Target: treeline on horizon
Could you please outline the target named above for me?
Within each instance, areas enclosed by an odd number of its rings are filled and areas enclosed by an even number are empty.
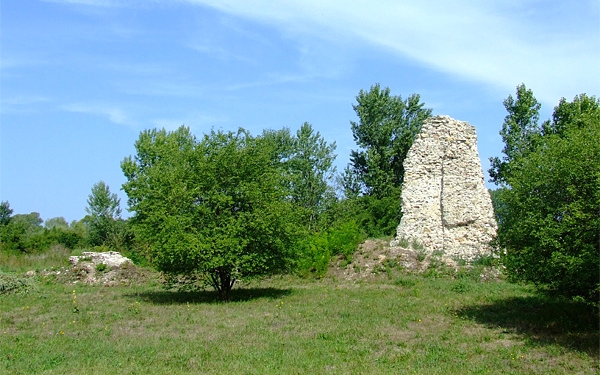
[[[353,107],[359,121],[349,123],[358,149],[351,151],[349,165],[339,174],[334,167],[336,144],[328,142],[307,122],[295,133],[286,128],[253,135],[241,128],[234,132],[213,131],[198,138],[183,126],[172,132],[156,129],[143,131],[135,143],[136,155],[125,158],[120,166],[128,181],[123,185],[133,217],[122,220],[120,202],[103,181],[93,185],[87,203],[85,218],[69,223],[60,217],[43,221],[38,213],[14,214],[7,201],[0,204],[0,252],[15,254],[43,252],[58,244],[69,249],[113,250],[121,252],[138,264],[154,266],[170,279],[212,285],[224,300],[237,280],[290,271],[306,277],[323,277],[335,255],[349,263],[358,244],[366,238],[392,236],[401,218],[401,191],[404,175],[403,162],[424,120],[433,114],[415,93],[404,99],[377,84],[368,91],[360,90]],[[523,83],[503,102],[507,112],[500,133],[505,144],[502,157],[491,157],[489,173],[497,189],[490,191],[499,227],[495,248],[510,280],[532,282],[541,289],[562,296],[598,303],[600,288],[600,99],[582,94],[569,101],[561,99],[549,120],[539,123],[540,104]]]

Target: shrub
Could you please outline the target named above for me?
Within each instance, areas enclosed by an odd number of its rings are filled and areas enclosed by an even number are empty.
[[[343,257],[346,266],[352,259],[352,257],[359,243],[365,238],[355,221],[347,221],[339,224],[327,231],[315,233],[296,243],[296,253],[298,257],[297,266],[297,272],[304,277],[311,276],[319,278],[326,274],[331,258],[338,255]]]
[[[18,277],[18,276],[0,272],[0,295],[17,294],[25,294],[29,292],[34,289],[34,283],[33,279],[24,277]]]
[[[498,262],[498,258],[497,258],[492,255],[482,255],[475,259],[472,263],[475,266],[492,267],[497,266]]]
[[[327,234],[322,232],[313,234],[298,242],[296,246],[298,256],[297,271],[301,276],[306,277],[312,276],[313,277],[320,278],[326,274],[332,255],[327,238]]]

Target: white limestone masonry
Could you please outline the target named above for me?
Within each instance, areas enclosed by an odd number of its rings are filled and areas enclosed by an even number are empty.
[[[447,116],[436,116],[425,121],[421,131],[410,149],[404,162],[405,174],[402,192],[402,218],[398,228],[396,239],[390,244],[397,247],[401,239],[422,244],[426,252],[430,254],[437,251],[445,256],[471,260],[481,255],[491,255],[490,241],[495,237],[497,228],[490,196],[485,186],[482,168],[477,149],[477,137],[475,128],[466,122],[455,120]]]

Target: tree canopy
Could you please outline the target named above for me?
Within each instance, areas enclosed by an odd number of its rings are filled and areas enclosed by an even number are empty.
[[[355,140],[360,149],[351,151],[350,165],[346,170],[344,185],[349,195],[367,194],[380,198],[392,195],[391,190],[400,188],[404,177],[404,171],[403,162],[416,136],[420,131],[423,121],[431,116],[432,110],[425,108],[418,94],[413,94],[403,101],[402,96],[392,96],[388,87],[381,89],[380,85],[376,84],[367,91],[360,90],[353,108],[359,120],[358,122],[351,121],[351,129]]]
[[[505,251],[504,262],[511,279],[533,282],[567,297],[579,296],[590,301],[598,301],[600,287],[600,101],[583,93],[570,103],[563,99],[555,109],[552,121],[545,122],[543,128],[526,132],[530,138],[535,140],[526,153],[515,153],[505,162],[510,163],[510,169],[499,169],[501,180],[506,185],[496,193],[500,218],[499,243]]]
[[[539,136],[541,128],[538,123],[541,105],[534,96],[532,90],[527,89],[525,84],[517,85],[516,98],[514,98],[510,95],[503,102],[505,108],[508,113],[505,118],[500,134],[505,145],[502,151],[504,155],[501,159],[497,157],[490,158],[491,167],[488,171],[492,182],[499,184],[505,183],[510,173],[511,164],[520,157],[523,157],[535,147],[535,139]]]
[[[212,131],[198,141],[185,126],[173,131],[157,130],[143,131],[135,145],[137,154],[122,161],[122,168],[128,181],[122,186],[128,196],[129,207],[134,213],[132,220],[134,228],[140,239],[148,243],[151,260],[160,270],[168,274],[199,274],[218,291],[221,298],[226,300],[236,280],[284,271],[289,267],[291,258],[289,245],[294,232],[294,214],[291,203],[285,199],[288,194],[281,163],[274,160],[275,149],[272,143],[261,137],[253,137],[243,129],[233,132]]]
[[[101,181],[93,185],[92,189],[87,201],[88,205],[85,209],[88,214],[86,222],[89,226],[89,234],[88,241],[92,246],[109,245],[113,245],[117,242],[116,239],[119,235],[119,227],[118,220],[120,220],[121,211],[120,206],[120,200],[116,194],[110,192],[110,187]]]

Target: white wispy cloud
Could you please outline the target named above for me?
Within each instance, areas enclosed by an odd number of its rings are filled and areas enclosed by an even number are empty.
[[[432,0],[426,1],[364,0],[351,2],[314,0],[288,1],[247,0],[242,2],[233,0],[188,0],[188,3],[209,6],[229,14],[273,26],[291,38],[313,37],[334,42],[363,43],[385,49],[401,57],[411,59],[436,70],[512,92],[517,84],[524,82],[532,88],[541,101],[555,104],[561,96],[573,96],[580,92],[595,94],[599,87],[600,45],[597,22],[599,11],[597,3],[591,1],[566,4],[560,1],[487,1],[483,2]]]
[[[48,97],[37,95],[17,95],[15,96],[8,96],[10,97],[2,96],[0,99],[0,113],[6,114],[9,113],[28,113],[36,111],[39,111],[39,106],[43,103],[51,101]]]
[[[60,107],[64,110],[70,112],[81,113],[104,117],[114,124],[124,125],[135,128],[137,123],[124,110],[117,106],[112,105],[94,104],[73,103]]]

